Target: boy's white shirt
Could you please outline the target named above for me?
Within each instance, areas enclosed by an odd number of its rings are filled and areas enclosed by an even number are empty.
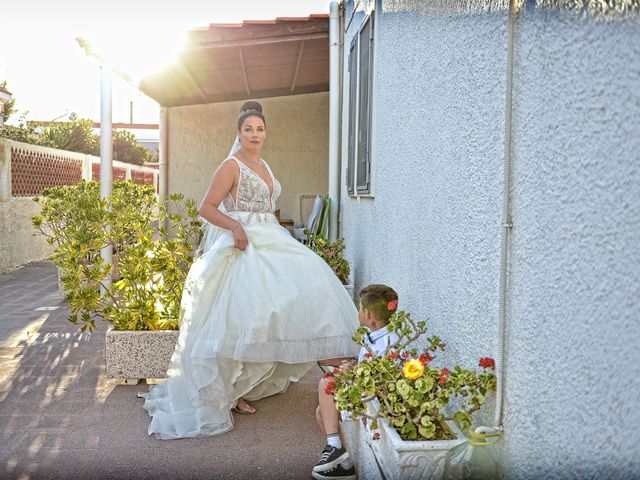
[[[386,327],[385,327],[369,333],[369,335],[364,337],[364,341],[371,349],[375,356],[383,356],[388,345],[393,345],[399,341],[399,337],[396,332],[389,332]],[[369,351],[363,346],[360,351],[358,359],[358,363],[367,359],[365,355]],[[341,417],[343,421],[353,420],[350,413],[345,411],[340,411]]]
[[[375,331],[370,332],[368,336],[366,334],[363,341],[367,344],[374,354],[376,356],[383,356],[388,345],[392,345],[398,342],[399,338],[396,332],[389,332],[385,326]],[[369,351],[363,346],[360,351],[358,359],[358,363],[366,359],[365,354]]]

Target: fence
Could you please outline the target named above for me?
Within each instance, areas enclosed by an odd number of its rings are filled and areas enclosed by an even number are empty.
[[[31,217],[39,213],[41,207],[33,201],[33,197],[40,194],[46,187],[75,184],[82,180],[99,180],[100,169],[99,158],[94,156],[32,145],[0,138],[0,232],[0,272],[8,271],[30,262],[46,259],[51,255],[51,248],[43,236],[34,234]],[[158,190],[158,169],[153,166],[140,166],[113,161],[113,179],[129,179],[140,184],[152,184]]]
[[[43,147],[13,141],[0,138],[0,187],[0,200],[6,200],[13,197],[29,197],[39,195],[46,187],[76,184],[82,179],[89,180],[99,180],[100,174],[100,159],[95,156]],[[113,180],[130,180],[139,184],[152,184],[158,191],[158,170],[149,166],[141,166],[115,161],[112,168]]]

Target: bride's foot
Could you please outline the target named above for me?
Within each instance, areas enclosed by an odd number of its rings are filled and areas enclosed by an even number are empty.
[[[256,409],[247,402],[242,398],[240,398],[237,402],[236,406],[231,409],[235,412],[241,414],[252,414],[256,413]]]

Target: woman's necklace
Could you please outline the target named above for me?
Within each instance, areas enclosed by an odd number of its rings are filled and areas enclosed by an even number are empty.
[[[240,155],[242,161],[248,164],[256,166],[260,165],[260,161],[259,159],[256,161],[252,161],[248,160],[244,154],[239,151],[238,150],[237,154]]]

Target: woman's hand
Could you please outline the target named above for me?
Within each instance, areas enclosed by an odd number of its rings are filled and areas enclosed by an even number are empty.
[[[248,244],[248,239],[245,231],[240,223],[231,229],[234,239],[235,247],[243,251],[245,250]]]

